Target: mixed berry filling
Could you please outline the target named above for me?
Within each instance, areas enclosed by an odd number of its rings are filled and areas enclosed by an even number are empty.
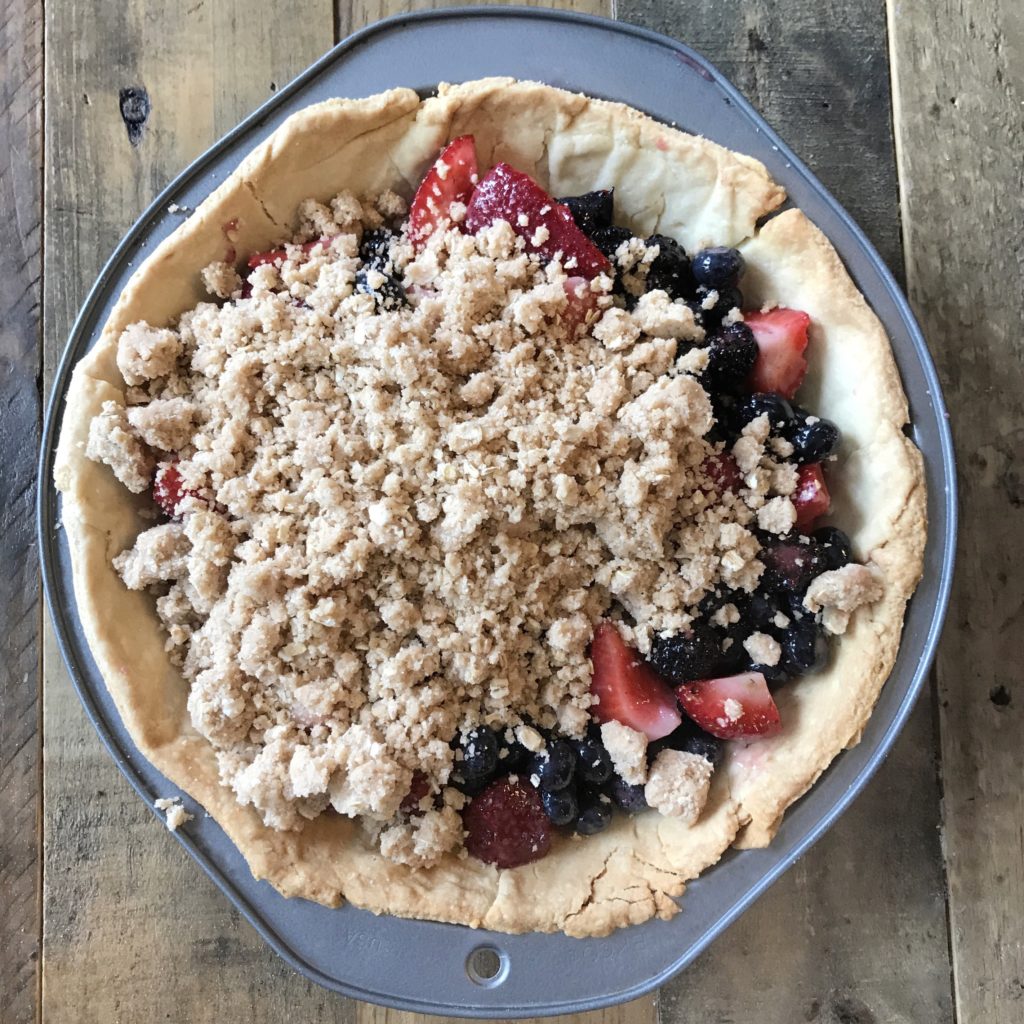
[[[90,439],[90,456],[110,463],[129,489],[150,491],[164,520],[113,563],[129,588],[153,587],[169,643],[192,686],[189,705],[194,725],[216,745],[223,779],[274,828],[294,828],[328,809],[365,819],[386,856],[419,867],[459,848],[499,868],[520,866],[547,855],[559,833],[600,834],[620,815],[653,810],[691,824],[698,820],[729,743],[749,743],[786,727],[773,693],[828,664],[830,642],[858,605],[877,599],[879,584],[854,559],[849,537],[823,520],[829,511],[828,472],[841,442],[839,428],[794,401],[814,355],[811,318],[799,309],[745,309],[743,255],[735,247],[709,246],[691,253],[665,234],[640,237],[616,222],[613,189],[556,199],[526,174],[503,162],[481,174],[471,135],[451,141],[422,181],[408,210],[395,196],[367,223],[354,199],[315,209],[302,240],[249,256],[244,281],[231,264],[214,265],[208,285],[238,316],[221,325],[215,308],[198,306],[174,332],[137,324],[125,331],[119,364],[134,392],[129,409],[105,408]],[[573,350],[530,416],[506,429],[515,450],[507,457],[500,419],[473,418],[477,410],[504,399],[494,366],[507,369],[508,404],[559,346]],[[513,577],[514,598],[469,620],[466,608]],[[456,330],[445,318],[439,280],[472,311]],[[456,406],[440,429],[436,409],[450,380],[458,380]],[[208,422],[188,388],[210,388],[218,418]],[[492,280],[504,307],[466,278],[469,267]],[[420,335],[419,362],[402,345],[413,312]],[[580,410],[559,421],[551,409],[564,391]],[[557,458],[577,472],[526,473]],[[435,495],[406,486],[404,475],[439,484]],[[450,650],[459,621],[480,632]],[[444,450],[466,458],[463,479]],[[354,423],[345,434],[323,408]],[[337,494],[350,506],[334,518]],[[554,612],[536,594],[564,603]],[[671,521],[681,507],[692,522]]]

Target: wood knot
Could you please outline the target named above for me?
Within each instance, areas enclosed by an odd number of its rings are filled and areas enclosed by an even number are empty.
[[[141,143],[145,126],[151,111],[151,103],[146,89],[142,86],[130,86],[119,89],[119,104],[121,117],[125,124],[129,141],[132,146],[136,147]]]

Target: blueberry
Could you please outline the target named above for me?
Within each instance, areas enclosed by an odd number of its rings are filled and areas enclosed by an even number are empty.
[[[390,252],[390,244],[393,236],[391,232],[381,228],[364,231],[359,249],[359,256],[365,267],[372,267],[383,271],[391,261]]]
[[[827,661],[829,652],[827,640],[812,619],[793,623],[783,635],[781,640],[782,652],[781,666],[788,675],[799,676],[822,669]]]
[[[628,813],[633,814],[647,809],[648,805],[645,796],[645,787],[641,784],[630,784],[626,782],[618,775],[613,775],[606,785],[605,790],[619,808]]]
[[[658,637],[653,641],[649,660],[656,671],[671,683],[678,683],[711,677],[720,657],[720,642],[714,631],[704,623],[695,622],[688,632],[665,637]]]
[[[699,284],[711,288],[718,289],[735,284],[744,269],[745,261],[737,249],[721,246],[717,246],[699,250],[693,258],[692,265],[693,276]]]
[[[554,791],[542,789],[540,793],[541,801],[545,813],[551,822],[556,825],[567,825],[576,818],[579,810],[576,792],[571,786],[558,791]]]
[[[576,775],[584,782],[599,785],[604,783],[611,777],[613,770],[611,759],[603,743],[597,735],[591,735],[572,743],[576,758]]]
[[[613,812],[613,805],[611,799],[598,791],[581,791],[579,798],[579,813],[576,823],[576,830],[580,835],[587,836],[594,835],[606,829],[612,820]]]
[[[761,585],[768,589],[796,593],[802,592],[816,575],[820,574],[824,567],[818,544],[812,541],[792,539],[774,539],[765,543],[758,557],[765,567]]]
[[[712,334],[708,350],[709,360],[704,375],[704,383],[713,392],[731,389],[741,384],[754,367],[758,352],[758,347],[752,331],[743,322],[721,327]]]
[[[764,631],[770,628],[775,628],[775,618],[782,610],[782,603],[778,594],[772,592],[759,589],[751,598],[745,618],[748,623],[760,631]]]
[[[704,595],[698,607],[698,611],[701,618],[710,620],[713,615],[724,606],[730,604],[734,605],[739,613],[743,618],[749,601],[749,596],[744,592],[721,586]]]
[[[711,394],[712,411],[715,421],[711,429],[706,436],[710,442],[715,443],[722,441],[730,443],[738,437],[744,423],[739,421],[737,403],[734,396],[721,394]]]
[[[548,742],[545,750],[532,757],[528,771],[530,777],[537,776],[540,788],[552,791],[564,789],[572,781],[576,760],[572,747],[563,739],[553,739]]]
[[[818,418],[811,422],[803,422],[796,426],[789,432],[788,437],[794,448],[793,459],[799,464],[820,462],[830,456],[837,450],[840,440],[840,431],[834,423],[828,419]]]
[[[591,239],[598,248],[608,257],[613,258],[616,251],[621,244],[628,241],[634,236],[629,230],[615,225],[597,229],[591,234]]]
[[[493,731],[488,726],[480,726],[470,731],[459,744],[463,752],[462,761],[456,761],[456,771],[464,781],[471,784],[480,781],[489,781],[498,768],[498,741]]]
[[[751,665],[749,671],[759,673],[763,675],[766,681],[770,686],[782,684],[788,680],[789,676],[781,659],[780,662],[773,666],[764,665],[755,663]]]
[[[355,275],[355,286],[357,291],[374,296],[377,309],[390,310],[398,309],[406,303],[405,291],[400,282],[393,276],[387,275],[373,267],[369,271],[365,268],[357,271]],[[370,272],[375,276],[371,285]],[[380,274],[381,278],[376,277]]]
[[[704,731],[692,720],[684,718],[682,724],[666,737],[649,744],[648,749],[649,760],[653,760],[661,750],[670,749],[695,754],[706,758],[714,767],[718,767],[724,753],[724,745],[722,741]]]
[[[513,731],[507,728],[502,733],[499,738],[498,765],[502,772],[514,772],[524,767],[531,756],[531,752],[514,737],[510,740],[506,739],[505,732]]]
[[[850,538],[841,530],[832,526],[826,526],[815,530],[812,536],[819,546],[821,558],[825,570],[835,570],[852,561],[852,552]]]
[[[735,413],[736,419],[741,425],[745,425],[763,414],[767,414],[772,432],[782,437],[791,427],[793,416],[793,409],[789,402],[781,396],[772,392],[758,392],[747,396],[737,404]]]
[[[610,228],[613,214],[613,189],[592,191],[578,196],[564,197],[558,201],[568,207],[577,226],[590,237],[596,229]]]
[[[673,299],[692,296],[694,289],[689,257],[682,246],[674,240],[664,235],[656,234],[648,237],[645,241],[647,247],[659,246],[659,253],[649,265],[646,283],[648,291],[663,290]]]

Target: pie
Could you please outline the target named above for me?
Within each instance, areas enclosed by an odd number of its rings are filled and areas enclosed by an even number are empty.
[[[407,89],[308,107],[279,127],[136,271],[71,383],[56,463],[80,615],[94,657],[139,751],[219,821],[251,866],[286,896],[513,932],[561,930],[582,937],[676,913],[684,886],[729,848],[767,846],[787,809],[859,737],[897,654],[905,604],[921,574],[926,518],[922,458],[903,432],[909,413],[887,337],[828,242],[753,159],[663,125],[627,107],[528,82],[491,79],[444,87],[427,100]]]

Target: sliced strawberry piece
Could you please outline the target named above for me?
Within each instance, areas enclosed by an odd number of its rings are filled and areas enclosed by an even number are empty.
[[[792,498],[797,513],[796,528],[800,533],[808,533],[816,520],[828,512],[830,505],[830,494],[826,486],[821,464],[813,463],[802,466],[799,471],[797,486]]]
[[[602,622],[597,625],[591,645],[593,668],[590,692],[599,698],[599,703],[591,707],[591,714],[600,722],[616,721],[646,735],[651,740],[657,740],[671,733],[682,721],[671,690],[665,682],[642,658],[638,652],[628,646],[612,623]]]
[[[746,672],[737,675],[684,683],[676,688],[676,696],[683,711],[705,731],[721,739],[729,739],[741,736],[767,735],[777,731],[781,724],[779,714],[763,674],[756,672]]]
[[[197,491],[183,488],[181,476],[175,462],[163,464],[156,472],[152,488],[152,496],[154,501],[169,518],[177,518],[179,514],[178,508],[182,500],[187,496],[191,496],[202,499]]]
[[[758,312],[744,313],[744,321],[753,333],[758,346],[757,360],[747,382],[748,389],[753,392],[774,392],[788,399],[793,398],[807,371],[807,361],[804,353],[808,343],[809,315],[801,311],[780,307],[766,313]]]
[[[419,185],[410,207],[409,224],[410,237],[415,245],[420,246],[442,222],[450,219],[450,210],[453,203],[458,202],[468,205],[478,178],[478,169],[474,138],[471,134],[455,138],[447,145]]]
[[[281,264],[290,256],[286,249],[280,248],[251,254],[247,261],[248,268],[252,270],[266,264]],[[304,256],[309,254],[317,245],[329,245],[332,237],[322,237],[299,245]]]
[[[505,163],[498,163],[479,183],[468,206],[465,222],[467,230],[474,234],[497,220],[507,220],[516,233],[525,240],[527,250],[550,260],[560,253],[566,269],[589,280],[609,267],[608,259],[577,225],[568,207],[557,202],[530,177]]]
[[[577,331],[587,323],[597,306],[597,295],[591,291],[589,282],[586,278],[575,276],[566,279],[563,284],[567,299],[567,303],[561,318],[567,333],[571,337],[576,335]]]
[[[545,813],[537,790],[524,782],[507,776],[494,781],[468,804],[461,814],[466,831],[465,846],[468,852],[480,860],[501,868],[512,868],[541,859],[549,852],[554,828]]]
[[[705,475],[709,478],[717,493],[721,494],[727,491],[738,492],[743,485],[743,477],[734,457],[727,452],[710,456],[703,462],[702,469]]]

